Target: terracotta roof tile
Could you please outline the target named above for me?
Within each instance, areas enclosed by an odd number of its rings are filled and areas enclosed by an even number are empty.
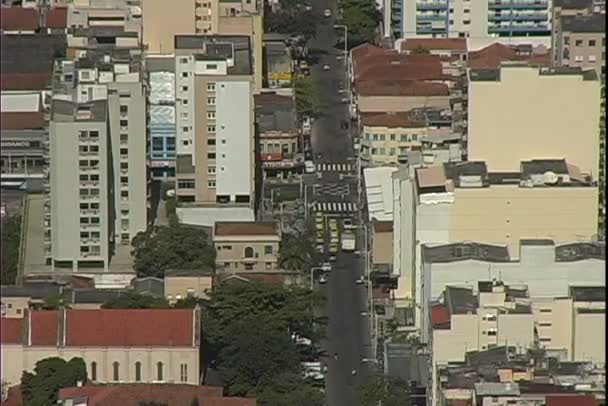
[[[449,90],[447,84],[429,82],[414,80],[406,80],[396,81],[388,80],[365,81],[361,81],[356,84],[357,93],[362,96],[449,96]]]
[[[31,311],[31,329],[30,333],[31,337],[31,344],[35,346],[56,346],[58,343],[58,325],[59,315],[58,311]]]
[[[13,7],[2,7],[0,13],[1,29],[5,31],[34,31],[39,28],[38,19],[38,14],[36,10],[31,8]]]
[[[51,73],[2,73],[0,76],[1,90],[42,90],[48,88],[51,83]]]
[[[274,222],[215,222],[214,236],[279,236],[278,223]]]
[[[356,47],[351,50],[351,56],[353,63],[363,57],[370,55],[375,55],[384,54],[392,50],[387,50],[372,44],[366,43]]]
[[[546,395],[546,406],[570,406],[574,405],[579,406],[595,406],[596,404],[595,397],[591,395]]]
[[[0,326],[1,330],[1,344],[18,344],[22,343],[23,321],[25,319],[19,318],[8,318],[2,317]]]
[[[181,346],[188,347],[193,345],[193,311],[188,309],[98,309],[96,310],[68,310],[66,318],[66,346]]]
[[[421,48],[431,50],[442,50],[465,51],[467,50],[467,43],[465,38],[414,38],[405,40],[401,44],[401,51],[409,51]]]
[[[440,187],[445,186],[446,182],[446,177],[444,167],[441,165],[437,165],[424,168],[420,168],[416,170],[416,174],[417,180],[419,187],[423,188],[432,187]]]
[[[1,113],[1,130],[39,129],[46,127],[46,122],[44,118],[44,113],[40,112],[12,112],[8,113]]]
[[[61,29],[67,28],[67,7],[56,7],[49,10],[46,14],[46,28]]]
[[[387,232],[392,232],[393,230],[393,222],[391,221],[384,221],[374,220],[373,223],[373,227],[375,232],[380,232],[378,233]]]
[[[210,406],[255,406],[257,402],[253,399],[230,397],[222,397],[223,389],[220,387],[187,385],[183,384],[119,384],[117,385],[88,385],[81,387],[64,388],[59,390],[59,400],[66,400],[84,396],[88,397],[88,406],[112,406],[116,405],[127,406],[138,406],[140,401],[154,400],[161,403],[166,403],[172,406],[189,406],[194,398],[196,397],[201,405]]]
[[[431,311],[431,318],[433,326],[446,323],[450,321],[450,315],[448,310],[445,306],[441,305],[433,305]]]
[[[251,272],[246,273],[234,274],[222,276],[220,277],[222,282],[232,280],[252,281],[265,282],[277,284],[285,284],[289,278],[293,275],[289,273],[273,273]]]
[[[15,385],[17,386],[13,386],[8,389],[7,399],[0,404],[3,406],[23,406],[23,400],[22,396],[21,387],[20,385]]]
[[[449,79],[449,77],[443,74],[442,69],[441,60],[439,56],[431,55],[415,55],[416,59],[420,56],[426,60],[412,60],[408,58],[406,61],[399,60],[394,63],[372,64],[360,70],[355,69],[355,81],[366,80],[415,80]],[[426,59],[430,56],[433,59]]]
[[[509,46],[498,43],[494,43],[486,47],[477,51],[469,52],[468,57],[468,67],[476,69],[494,69],[500,67],[502,62],[515,61],[527,62],[533,64],[548,65],[550,61],[549,53],[542,55],[535,55],[527,56],[519,54],[514,47]]]
[[[390,112],[386,113],[365,113],[361,115],[363,126],[396,128],[416,128],[425,127],[425,123],[414,118],[409,112]]]

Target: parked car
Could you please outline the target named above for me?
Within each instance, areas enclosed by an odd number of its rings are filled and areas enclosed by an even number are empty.
[[[331,69],[330,65],[326,64],[324,65],[323,66],[323,70],[325,71],[329,71]]]
[[[332,14],[330,9],[325,9],[324,14],[325,17],[331,17]]]
[[[319,282],[321,284],[325,284],[327,281],[327,279],[325,275],[324,275],[320,277]]]
[[[306,160],[304,163],[305,168],[305,172],[311,174],[315,172],[315,166],[313,162],[309,160]]]
[[[354,228],[354,225],[352,219],[348,218],[344,218],[346,219],[343,219],[343,228],[346,229],[350,229]]]

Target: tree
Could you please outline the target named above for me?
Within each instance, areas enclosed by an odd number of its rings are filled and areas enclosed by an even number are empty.
[[[2,220],[1,229],[0,256],[1,261],[0,270],[0,281],[2,285],[11,285],[15,283],[18,272],[21,235],[21,216],[15,215],[9,215]]]
[[[76,386],[78,382],[85,382],[87,378],[86,366],[82,358],[73,357],[68,363],[64,359],[56,357],[52,357],[38,361],[35,366],[34,373],[24,372],[22,376],[21,385],[22,395],[25,403],[29,406],[53,406],[56,402],[59,389],[63,388]]]
[[[301,374],[286,372],[276,376],[267,383],[264,386],[256,395],[257,400],[261,406],[325,406],[324,394],[316,388],[308,384],[302,382],[302,378]]]
[[[264,16],[265,32],[274,32],[283,34],[287,34],[295,36],[302,36],[306,42],[307,41],[314,37],[318,22],[318,18],[308,11],[297,8],[286,8],[286,9],[268,13]]]
[[[369,381],[357,388],[357,393],[359,400],[361,406],[376,406],[381,403],[384,406],[407,406],[411,405],[410,394],[406,382],[399,378],[389,377],[381,374],[377,374],[369,379]]]
[[[45,298],[42,307],[43,310],[58,310],[64,308],[69,308],[69,304],[66,303],[62,294],[52,294]]]
[[[312,80],[310,77],[303,77],[294,79],[294,89],[297,113],[299,117],[308,116],[314,116],[318,114],[320,104],[318,87]]]
[[[162,308],[169,308],[170,306],[167,300],[163,297],[154,297],[146,295],[142,295],[134,292],[127,292],[109,300],[102,304],[101,308],[106,309],[139,309]]]
[[[219,356],[219,370],[229,395],[246,396],[255,394],[257,388],[264,382],[284,372],[298,373],[300,360],[294,342],[276,320],[267,315],[258,314],[249,316],[234,323],[226,329],[226,338],[229,338],[228,343],[221,350]]]
[[[134,268],[140,277],[152,276],[162,278],[167,269],[214,269],[216,253],[208,236],[204,231],[197,228],[176,224],[168,226],[159,226],[137,234],[132,241],[133,249],[131,254],[135,257]]]
[[[309,272],[310,268],[319,264],[321,260],[321,255],[316,249],[314,241],[314,230],[310,222],[304,231],[295,233],[284,233],[279,250],[279,264],[283,269],[290,270],[297,270],[305,272]]]
[[[348,32],[348,43],[347,45],[349,49],[366,42],[372,42],[376,39],[377,31],[381,17],[380,13],[376,6],[375,1],[371,0],[341,0],[339,4],[343,11],[341,17],[340,24],[347,26]]]

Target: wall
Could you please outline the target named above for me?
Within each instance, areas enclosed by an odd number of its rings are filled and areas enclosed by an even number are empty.
[[[364,126],[361,139],[365,141],[364,144],[369,144],[368,155],[372,163],[398,163],[398,156],[414,146],[421,148],[422,144],[418,140],[422,137],[428,134],[427,128],[400,128],[372,127]],[[394,141],[390,138],[394,136]],[[384,149],[384,154],[380,149]],[[384,140],[380,139],[384,136]]]
[[[511,345],[522,348],[527,348],[534,343],[534,318],[531,312],[530,314],[498,314],[497,323],[498,332],[497,337],[497,345],[500,346],[505,345],[511,346]]]
[[[514,67],[501,69],[501,81],[469,81],[468,132],[468,159],[472,161],[485,161],[490,172],[508,172],[519,171],[521,160],[551,158],[565,158],[569,163],[579,166],[583,172],[589,172],[597,179],[599,151],[598,135],[600,88],[600,81],[583,81],[580,75],[547,75],[539,76],[537,68]]]
[[[174,303],[177,299],[178,294],[181,298],[185,298],[191,295],[200,298],[208,298],[207,294],[213,287],[213,276],[184,276],[180,277],[176,276],[166,276],[164,279],[164,291],[166,296],[170,303]]]
[[[573,361],[591,361],[599,363],[606,363],[605,348],[606,344],[605,319],[605,308],[603,312],[589,313],[574,313],[574,342]]]
[[[373,264],[393,264],[393,232],[379,232],[373,231],[373,237],[372,256]]]
[[[10,384],[19,384],[23,370],[32,371],[37,361],[50,357],[59,357],[68,360],[74,357],[82,357],[87,365],[88,376],[91,380],[91,362],[97,362],[97,382],[113,382],[113,362],[119,362],[119,381],[124,383],[135,382],[135,362],[142,362],[141,378],[144,383],[157,382],[157,362],[163,362],[163,382],[180,383],[180,364],[186,364],[188,372],[186,383],[195,385],[199,383],[200,366],[198,348],[152,348],[138,347],[122,348],[118,347],[110,348],[78,347],[61,348],[51,347],[24,347],[20,345],[11,344],[7,345],[3,344],[1,349],[3,358],[12,360],[4,366],[5,378]]]
[[[216,265],[223,268],[223,272],[258,271],[278,270],[278,259],[279,241],[278,237],[269,239],[259,238],[248,238],[244,236],[227,239],[223,239],[214,238],[214,246],[217,252]],[[244,260],[246,247],[251,247],[254,251],[254,257],[248,260]],[[272,246],[272,254],[265,254],[265,246]]]
[[[562,35],[569,38],[569,45],[562,44],[563,48],[568,48],[569,52],[569,58],[565,60],[563,50],[557,54],[560,65],[575,67],[580,67],[586,70],[592,69],[596,71],[598,77],[601,77],[602,70],[602,66],[605,66],[605,33],[581,33],[563,32]],[[590,46],[588,41],[595,41],[595,46]],[[577,46],[576,41],[583,41],[582,45]]]
[[[565,360],[572,360],[573,328],[573,318],[572,299],[568,298],[552,298],[538,299],[532,298],[532,307],[539,338],[541,344],[550,352],[563,354]]]
[[[451,316],[451,328],[443,330],[439,329],[433,330],[433,343],[432,347],[433,355],[433,364],[451,362],[463,362],[465,353],[469,351],[479,350],[478,333],[479,326],[477,314],[457,314]]]
[[[358,95],[358,109],[360,113],[384,113],[388,111],[397,112],[405,112],[416,108],[427,107],[436,107],[448,109],[450,108],[449,96],[418,97],[404,96],[364,96]]]
[[[515,186],[493,186],[489,188],[457,188],[454,193],[455,201],[453,205],[449,228],[449,241],[482,241],[487,243],[506,244],[516,256],[519,251],[519,240],[529,238],[548,238],[560,242],[568,242],[580,240],[590,240],[597,230],[598,192],[594,187],[551,187],[523,188]]]
[[[168,2],[165,0],[142,0],[143,43],[148,46],[148,53],[153,54],[169,54],[174,52],[174,35],[195,34],[195,2],[192,0],[175,0]],[[166,18],[169,14],[172,18]]]

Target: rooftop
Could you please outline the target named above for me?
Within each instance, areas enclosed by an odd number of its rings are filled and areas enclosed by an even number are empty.
[[[601,14],[591,14],[593,15],[581,16],[561,16],[561,27],[563,32],[582,33],[600,33],[605,35],[606,29],[605,15]]]
[[[599,286],[590,287],[574,286],[570,286],[570,294],[574,301],[579,302],[606,302],[606,286],[599,287]]]
[[[584,9],[592,7],[593,3],[593,0],[553,0],[554,7],[560,7],[566,9]]]
[[[445,299],[447,308],[450,315],[457,314],[475,314],[478,307],[478,299],[473,293],[472,288],[467,288],[451,286],[447,286],[445,290]]]
[[[214,236],[280,236],[279,223],[275,222],[215,222]]]
[[[295,103],[293,97],[278,95],[275,93],[261,93],[254,96],[256,122],[258,129],[261,133],[272,131],[276,131],[293,132],[297,131],[297,120]]]
[[[423,245],[422,250],[424,261],[428,263],[442,263],[466,260],[478,260],[490,262],[508,262],[511,260],[507,246],[492,245],[472,242],[464,242],[460,243],[456,243],[433,246]]]
[[[474,68],[469,71],[469,81],[486,81],[501,82],[501,70],[504,69],[531,68],[536,68],[525,64],[502,64],[497,68]],[[595,70],[584,70],[579,67],[561,67],[557,68],[539,68],[538,73],[539,77],[544,76],[581,76],[583,81],[597,81],[598,77]]]
[[[384,233],[393,232],[393,222],[391,221],[381,221],[373,219],[373,226],[374,232],[379,233]]]
[[[250,36],[210,35],[206,36],[194,35],[175,35],[175,50],[190,50],[194,53],[206,57],[212,57],[223,60],[230,59],[234,61],[234,66],[228,68],[228,73],[234,75],[251,75],[253,71],[252,62],[252,53],[250,40]]]
[[[1,90],[42,90],[50,87],[52,83],[52,74],[50,71],[46,73],[3,73],[0,76]]]
[[[67,44],[65,35],[28,34],[30,35],[2,35],[1,60],[1,66],[2,76],[9,74],[51,74],[53,70],[53,62],[55,58],[65,57]]]
[[[85,103],[79,103],[63,100],[53,99],[51,104],[52,120],[59,122],[87,121],[92,122],[106,122],[107,106],[107,100],[97,100]]]
[[[18,336],[24,336],[23,329],[28,328],[31,336],[31,346],[58,346],[111,347],[115,346],[154,347],[193,347],[193,326],[194,312],[190,309],[111,309],[85,310],[67,309],[65,313],[65,322],[60,315],[60,311],[31,311],[28,316],[21,325],[9,321],[6,325],[8,319],[2,318],[2,338],[13,339]],[[61,336],[66,340],[61,343]],[[59,331],[65,328],[61,335]]]
[[[39,27],[39,22],[37,10],[32,8],[12,7],[2,7],[1,29],[4,31],[36,31]]]
[[[556,255],[556,262],[571,262],[586,259],[594,259],[605,260],[606,255],[605,250],[605,243],[601,242],[579,242],[575,243],[558,245],[555,249]]]
[[[215,275],[215,270],[211,268],[204,269],[169,269],[165,271],[165,277],[200,277],[211,276],[211,277]]]
[[[442,83],[428,82],[420,80],[403,80],[399,79],[393,80],[379,76],[383,79],[367,80],[361,80],[356,82],[356,87],[357,93],[363,96],[449,96],[449,91],[448,86]]]
[[[80,387],[73,387],[60,389],[58,399],[65,400],[87,398],[87,406],[111,406],[115,405],[128,406],[138,406],[140,402],[152,399],[160,403],[169,404],[173,406],[189,406],[195,397],[199,404],[207,406],[255,406],[257,400],[233,397],[223,397],[223,388],[210,386],[199,386],[183,384],[109,384],[107,385],[87,385]]]
[[[426,126],[425,122],[418,120],[409,112],[389,112],[385,113],[365,113],[361,115],[361,121],[364,126],[375,127],[402,128],[422,128]]]
[[[475,391],[477,396],[490,396],[494,397],[501,396],[519,396],[520,392],[519,383],[509,383],[487,382],[482,383],[475,383]]]
[[[467,67],[475,69],[496,69],[500,67],[503,62],[513,62],[518,61],[527,64],[537,66],[549,66],[550,62],[550,53],[546,52],[543,54],[536,54],[533,52],[530,54],[520,54],[521,47],[505,45],[500,43],[494,43],[484,48],[476,51],[472,51],[468,53],[467,62]]]
[[[44,128],[47,124],[44,118],[44,113],[40,112],[14,112],[4,113],[1,113],[1,126],[2,130],[15,130],[38,129]]]
[[[466,38],[411,38],[402,42],[401,47],[401,51],[410,51],[418,49],[435,50],[467,51],[467,45]]]

